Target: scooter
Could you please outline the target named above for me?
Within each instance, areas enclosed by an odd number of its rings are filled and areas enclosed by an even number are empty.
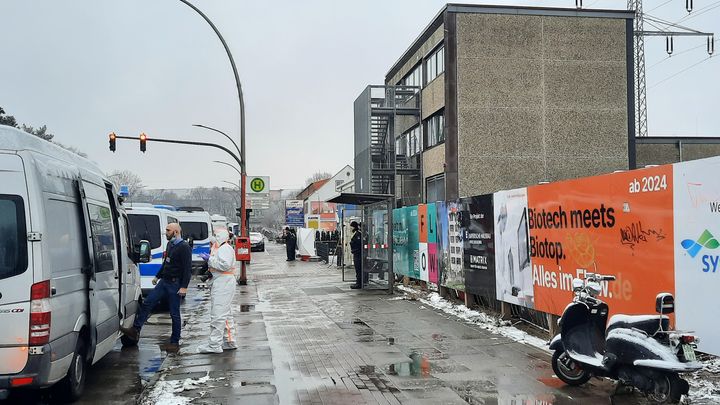
[[[551,364],[555,373],[566,384],[575,386],[584,384],[593,376],[612,378],[627,386],[635,387],[655,403],[677,403],[689,390],[689,384],[680,377],[678,373],[698,371],[703,366],[696,359],[695,350],[699,338],[689,333],[670,330],[668,314],[674,312],[674,297],[668,293],[661,293],[656,298],[656,315],[613,315],[607,323],[608,305],[597,298],[601,292],[601,282],[612,282],[616,277],[585,272],[584,280],[577,278],[573,280],[574,298],[564,311],[559,321],[560,331],[550,342],[550,349],[554,351]]]

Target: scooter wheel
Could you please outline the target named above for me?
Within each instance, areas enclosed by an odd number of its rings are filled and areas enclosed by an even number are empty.
[[[564,382],[569,385],[574,386],[582,385],[591,378],[591,374],[585,370],[581,368],[579,364],[571,359],[564,350],[556,350],[553,355],[552,360],[552,368],[556,375]]]
[[[648,396],[650,400],[657,404],[674,404],[678,403],[683,395],[687,394],[689,390],[689,386],[687,382],[674,373],[664,373],[660,378],[654,381],[654,387],[653,391],[649,392]]]

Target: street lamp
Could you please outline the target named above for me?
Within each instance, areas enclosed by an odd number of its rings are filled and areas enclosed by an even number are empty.
[[[227,138],[235,147],[238,152],[239,155],[242,155],[242,153],[237,145],[233,139],[228,135],[224,132],[215,128],[207,126],[200,124],[192,124],[192,126],[207,129],[221,134]]]
[[[201,16],[211,27],[221,42],[228,56],[233,72],[238,94],[240,111],[240,148],[241,190],[241,206],[244,211],[246,204],[245,188],[246,176],[245,119],[244,102],[241,84],[236,66],[230,50],[227,44],[219,31],[209,18],[200,10],[187,0],[178,0],[191,8]],[[246,284],[246,263],[243,261],[241,265],[241,275],[238,283],[242,285]],[[244,214],[240,220],[240,226],[241,236],[247,237],[247,226]]]
[[[236,167],[229,163],[221,161],[216,160],[212,162],[225,165],[230,167],[236,171],[236,172],[242,176],[242,174]]]

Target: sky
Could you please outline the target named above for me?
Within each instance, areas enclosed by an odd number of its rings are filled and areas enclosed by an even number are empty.
[[[149,143],[147,153],[141,153],[136,141],[118,141],[116,154],[108,150],[108,134],[156,137],[211,142],[231,146],[223,136],[191,125],[201,124],[220,129],[239,142],[240,115],[236,87],[229,61],[221,44],[209,26],[198,14],[177,0],[0,0],[0,37],[2,41],[0,68],[0,106],[20,122],[35,126],[46,125],[57,141],[81,149],[106,172],[127,169],[139,174],[148,188],[213,187],[239,181],[235,171],[212,160],[231,161],[218,149]],[[271,2],[236,0],[193,0],[214,23],[225,38],[237,64],[245,101],[247,171],[250,176],[269,175],[271,189],[300,188],[314,172],[336,173],[347,164],[353,165],[353,101],[368,84],[382,84],[386,73],[446,2],[435,0],[276,0]],[[704,38],[675,37],[673,57],[668,57],[662,36],[645,39],[649,135],[720,136],[720,63],[717,56],[708,59]],[[716,32],[720,41],[720,0],[694,0],[694,14],[687,15],[684,0],[645,0],[646,14],[686,25],[703,32]],[[575,0],[487,1],[482,3],[574,8]],[[624,9],[627,0],[583,0],[585,8]]]

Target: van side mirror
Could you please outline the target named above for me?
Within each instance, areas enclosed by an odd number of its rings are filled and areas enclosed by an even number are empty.
[[[188,237],[186,240],[192,250],[193,246],[194,248],[194,241],[193,237]]]
[[[141,240],[138,246],[137,255],[137,262],[142,263],[146,263],[150,262],[151,258],[151,251],[150,242],[146,240]]]

